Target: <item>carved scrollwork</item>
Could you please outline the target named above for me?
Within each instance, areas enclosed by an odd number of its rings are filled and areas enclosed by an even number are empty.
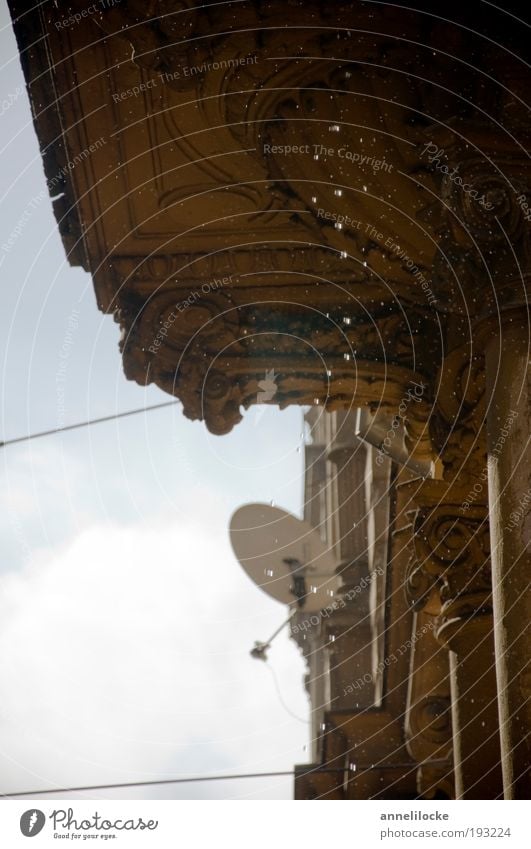
[[[192,352],[197,353],[205,351],[215,352],[238,340],[240,323],[238,311],[228,295],[222,292],[208,292],[204,294],[195,290],[185,293],[173,289],[163,291],[150,298],[135,315],[122,311],[119,316],[127,331],[122,349],[125,358],[131,346],[139,342],[147,360],[158,358],[166,360],[170,366],[177,367],[179,356]]]
[[[99,24],[106,33],[127,38],[133,48],[132,60],[148,71],[167,76],[167,83],[178,90],[191,89],[195,84],[194,79],[184,75],[179,71],[183,66],[200,65],[209,55],[202,41],[191,37],[197,31],[201,16],[201,8],[195,0],[149,0],[145,2],[138,0],[129,0],[129,2],[110,7],[100,16]],[[77,0],[76,6],[85,7],[83,0]]]
[[[409,146],[396,144],[395,138],[410,134],[411,128],[404,126],[403,113],[385,101],[386,81],[377,75],[369,78],[347,62],[345,66],[330,71],[330,78],[318,77],[323,68],[306,68],[306,80],[293,80],[291,92],[279,91],[277,104],[261,101],[261,117],[254,128],[253,144],[260,153],[266,173],[276,185],[283,187],[288,202],[305,212],[299,218],[312,234],[317,229],[325,243],[354,256],[363,256],[368,267],[390,279],[415,286],[415,279],[408,268],[427,265],[436,248],[429,235],[416,231],[412,240],[411,220],[398,212],[392,200],[399,192],[412,217],[422,208],[415,185],[404,179],[400,172],[414,168]],[[371,133],[370,144],[359,125],[359,113],[364,113],[366,123],[379,129]],[[422,303],[423,293],[417,289],[417,302]],[[294,155],[286,155],[285,150],[300,151]],[[405,103],[412,93],[403,91]],[[342,226],[335,219],[352,222]],[[400,262],[396,260],[398,253],[406,259]]]
[[[479,351],[471,353],[469,345],[463,345],[451,352],[444,360],[438,376],[438,390],[434,407],[430,422],[430,431],[433,443],[444,465],[446,479],[462,481],[476,479],[486,470],[486,449],[484,425],[485,415],[485,363],[483,353]]]
[[[522,239],[526,230],[523,214],[516,200],[514,189],[511,188],[508,176],[504,176],[503,165],[500,172],[483,159],[470,159],[461,164],[458,174],[459,185],[447,175],[442,178],[442,199],[455,214],[447,217],[456,236],[465,239],[465,235],[460,226],[460,222],[465,223],[472,237],[480,243],[505,243],[504,232],[514,242]]]
[[[365,277],[343,261],[336,251],[317,245],[291,245],[287,248],[284,242],[270,246],[260,245],[207,253],[158,254],[146,257],[128,256],[119,255],[112,258],[112,268],[120,285],[126,280],[126,286],[137,287],[141,285],[157,289],[175,277],[198,283],[232,275],[236,283],[242,275],[267,273],[269,279],[275,287],[288,274],[298,273],[305,281],[309,275],[315,275],[316,269],[326,268],[327,279],[332,279],[338,284],[328,295],[328,301],[334,302],[333,296],[340,294],[348,303],[352,282],[362,283]]]
[[[158,290],[143,303],[139,295],[123,294],[117,316],[123,331],[121,347],[126,375],[142,384],[153,382],[182,400],[184,413],[191,418],[203,420],[214,433],[226,433],[241,419],[242,411],[259,402],[272,403],[282,408],[290,404],[320,405],[329,410],[367,404],[389,411],[397,409],[411,384],[423,381],[419,374],[411,370],[411,363],[423,360],[415,347],[423,338],[413,316],[385,312],[370,319],[354,316],[342,321],[342,308],[326,314],[321,310],[288,301],[284,303],[258,299],[246,300],[255,291],[238,289],[210,291],[210,287],[183,289],[161,279]],[[267,372],[274,373],[274,392],[267,399],[259,390]],[[167,265],[162,265],[161,274],[167,272]]]
[[[407,598],[414,610],[421,610],[425,605],[432,591],[437,588],[438,583],[436,578],[432,575],[424,568],[424,564],[418,561],[414,555],[410,559],[407,567],[405,589]]]
[[[297,347],[295,340],[310,340],[311,345],[323,356],[335,354],[354,361],[359,358],[403,366],[422,373],[427,367],[426,337],[421,320],[418,316],[380,310],[371,315],[351,313],[348,309],[330,309],[330,313],[304,305],[258,303],[242,308],[242,324],[248,328],[247,333],[253,335],[253,350],[264,353],[271,349],[271,334],[278,334],[274,344],[276,352],[294,353]]]
[[[452,726],[451,721],[450,698],[439,695],[426,696],[410,708],[408,716],[411,737],[421,737],[430,743],[438,745],[443,744],[451,745]]]
[[[425,604],[429,592],[434,588],[439,589],[442,606],[440,616],[442,621],[452,619],[466,620],[470,617],[492,612],[489,527],[486,508],[481,505],[471,506],[464,516],[462,503],[443,502],[417,509],[413,523],[412,555],[406,581],[406,593],[409,601],[418,610]]]
[[[441,202],[438,212],[439,248],[434,260],[434,281],[440,309],[468,316],[485,316],[524,298],[525,284],[522,291],[521,277],[527,275],[531,261],[531,228],[526,210],[531,188],[528,178],[524,177],[528,170],[521,151],[516,147],[509,153],[506,138],[489,133],[482,138],[477,128],[459,124],[458,132],[443,132],[439,137],[441,147],[433,162],[433,173],[439,184]],[[471,138],[472,146],[464,144],[467,137]],[[431,137],[438,137],[435,129]],[[485,150],[483,157],[477,153]]]

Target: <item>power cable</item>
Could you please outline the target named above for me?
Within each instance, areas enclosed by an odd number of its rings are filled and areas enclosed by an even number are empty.
[[[353,778],[357,777],[357,773],[378,769],[405,769],[412,770],[425,765],[448,765],[447,759],[439,758],[417,762],[399,763],[382,763],[367,765],[356,764],[355,769],[318,767],[313,767],[309,765],[307,770],[299,770],[296,774],[295,770],[259,773],[227,775],[202,776],[196,777],[110,784],[106,784],[26,791],[15,793],[0,793],[0,798],[11,798],[38,795],[55,794],[132,787],[154,786],[187,783],[256,778],[261,778],[295,776],[300,777],[306,774],[329,774],[350,772]]]
[[[29,791],[17,793],[0,794],[0,797],[7,798],[35,795],[41,795],[53,793],[66,793],[82,791],[89,791],[118,788],[162,785],[186,783],[241,779],[278,777],[283,776],[294,776],[296,772],[292,771],[286,771],[246,774],[207,776],[198,777],[123,783],[115,784],[106,784],[65,788]],[[329,772],[345,771],[343,770],[333,769],[331,770],[323,770]]]
[[[271,665],[267,661],[264,666],[271,672],[273,679],[275,687],[280,703],[286,712],[293,718],[300,722],[305,724],[309,724],[309,720],[300,717],[291,711],[284,701],[282,695],[277,677],[275,671]]]
[[[131,410],[81,422],[23,436],[3,441],[0,441],[0,448],[3,447],[59,433],[110,421],[166,407],[180,403],[177,399],[170,401]]]

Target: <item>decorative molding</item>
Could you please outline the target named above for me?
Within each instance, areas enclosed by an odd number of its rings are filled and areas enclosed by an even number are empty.
[[[274,302],[259,299],[252,291],[236,287],[230,290],[185,292],[183,287],[161,286],[160,291],[142,304],[142,298],[130,299],[123,295],[117,317],[123,332],[121,347],[126,375],[143,385],[153,382],[182,400],[185,414],[192,419],[203,419],[214,433],[227,433],[241,418],[241,411],[262,400],[259,385],[266,372],[274,370],[276,391],[269,401],[283,408],[290,404],[309,405],[318,404],[329,410],[365,405],[396,411],[408,388],[423,379],[411,366],[422,361],[423,337],[421,319],[383,310],[369,318],[355,317],[341,322],[342,308],[326,314],[309,300],[304,305],[278,299]]]
[[[465,511],[463,507],[466,497],[466,490],[450,487],[444,481],[427,481],[420,483],[402,485],[411,489],[415,509],[409,512],[412,524],[406,529],[410,554],[405,584],[406,597],[415,610],[422,610],[435,591],[440,601],[438,639],[443,629],[452,620],[459,628],[475,617],[490,616],[492,612],[490,546],[488,512],[485,504],[474,504]]]
[[[461,505],[445,503],[428,510],[419,508],[414,519],[414,555],[408,575],[407,590],[410,601],[416,605],[423,600],[417,593],[419,583],[418,576],[419,570],[428,582],[439,587],[442,605],[441,620],[452,618],[466,619],[474,615],[492,612],[490,565],[490,546],[487,513],[485,506],[475,506],[463,517]]]
[[[452,734],[451,729],[450,698],[449,696],[434,695],[426,696],[409,708],[409,733],[416,743],[422,737],[432,748],[445,745],[448,749],[451,745]]]
[[[420,636],[413,643],[411,660],[405,724],[405,731],[408,751],[419,764],[450,758],[452,746],[452,727],[449,661],[449,654],[437,641],[433,632],[434,618],[424,613],[418,613],[413,618],[412,633]],[[419,793],[430,792],[422,772],[423,767],[419,767],[417,778],[419,785]],[[452,771],[449,765],[446,771]]]
[[[487,469],[485,426],[485,363],[483,350],[474,350],[472,341],[455,349],[444,358],[436,380],[437,391],[429,426],[432,442],[443,464],[445,479],[451,483],[456,482],[462,487],[468,482],[473,483]]]
[[[434,172],[442,202],[432,214],[432,223],[438,233],[439,249],[433,262],[433,280],[437,293],[439,309],[468,317],[484,317],[503,309],[527,302],[529,294],[529,274],[531,270],[531,225],[526,207],[531,199],[531,186],[527,153],[505,134],[492,132],[488,127],[455,121],[452,126],[444,128],[434,127],[425,133],[441,151]],[[456,184],[455,175],[459,176],[460,184]]]

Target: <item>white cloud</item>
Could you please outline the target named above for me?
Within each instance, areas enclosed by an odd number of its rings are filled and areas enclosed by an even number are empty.
[[[269,674],[248,656],[253,640],[267,638],[287,612],[258,591],[240,569],[229,547],[223,508],[204,492],[188,514],[130,526],[98,525],[79,533],[63,551],[36,555],[23,571],[3,577],[0,607],[0,671],[3,693],[0,721],[0,745],[4,762],[2,790],[6,792],[24,788],[162,778],[184,773],[283,770],[304,759],[307,727],[289,718],[279,704]],[[304,716],[307,706],[302,684],[303,667],[295,647],[286,640],[270,654],[279,674],[284,699],[297,714]],[[194,784],[194,794],[217,798],[226,788]],[[237,792],[253,792],[248,785]]]

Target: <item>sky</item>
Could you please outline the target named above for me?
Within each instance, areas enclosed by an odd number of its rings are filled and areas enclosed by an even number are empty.
[[[308,759],[308,702],[303,686],[304,665],[297,647],[283,631],[270,650],[270,667],[248,656],[254,640],[265,640],[286,617],[286,609],[253,586],[233,556],[227,530],[233,510],[250,501],[273,503],[301,516],[303,479],[302,412],[299,408],[251,410],[229,436],[213,437],[201,423],[188,421],[177,406],[0,448],[0,793],[57,787],[163,779],[191,775],[289,770]],[[68,265],[52,211],[7,4],[0,0],[0,283],[1,291],[0,330],[1,398],[0,441],[170,400],[156,387],[141,387],[124,379],[118,347],[119,329],[111,317],[98,313],[90,275]],[[292,777],[75,793],[72,798],[293,798]]]

